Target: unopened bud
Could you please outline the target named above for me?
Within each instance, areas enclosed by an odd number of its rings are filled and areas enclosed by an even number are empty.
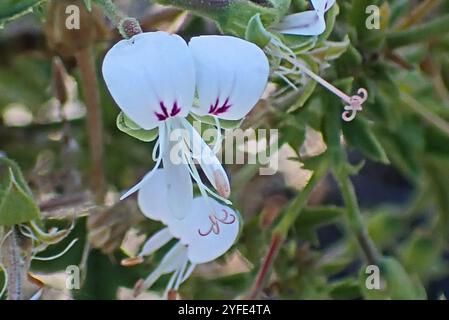
[[[121,35],[125,38],[130,38],[137,34],[142,33],[142,30],[140,25],[137,19],[129,17],[126,18],[120,21],[118,28]]]

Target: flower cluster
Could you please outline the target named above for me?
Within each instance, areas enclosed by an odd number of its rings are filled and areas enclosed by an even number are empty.
[[[140,255],[147,255],[174,237],[179,239],[179,243],[169,251],[157,269],[149,277],[141,287],[148,288],[161,274],[174,271],[175,284],[171,283],[175,288],[190,274],[184,270],[188,261],[193,265],[213,260],[228,250],[236,239],[239,227],[237,215],[230,207],[222,205],[213,197],[229,205],[230,183],[226,173],[214,152],[202,139],[200,134],[187,119],[188,114],[198,119],[206,116],[214,119],[218,137],[220,133],[220,120],[239,120],[246,116],[261,97],[267,84],[269,73],[269,63],[263,51],[252,43],[232,36],[203,36],[192,38],[188,44],[179,36],[161,32],[140,33],[128,40],[119,41],[106,55],[103,65],[103,75],[111,95],[127,117],[144,130],[158,129],[158,138],[153,154],[156,163],[153,169],[136,185],[123,195],[122,199],[137,191],[141,210],[151,219],[162,221],[167,227],[148,241]],[[198,163],[215,191],[208,187],[202,180],[196,167]],[[197,184],[201,194],[201,198],[194,198],[192,178]]]

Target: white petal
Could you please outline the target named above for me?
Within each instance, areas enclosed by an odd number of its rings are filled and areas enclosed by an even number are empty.
[[[195,73],[193,60],[190,51],[182,38],[162,32],[149,32],[139,34],[128,40],[122,40],[112,47],[106,55],[103,64],[103,77],[112,96],[124,113],[141,127],[145,129],[153,129],[165,117],[163,107],[165,107],[167,116],[187,116],[193,101],[195,89]]]
[[[173,237],[168,228],[164,228],[153,235],[146,241],[140,253],[139,252],[139,256],[145,256],[149,255],[153,253],[169,242]]]
[[[160,264],[160,266],[162,266],[166,273],[172,272],[181,267],[185,260],[185,259],[187,252],[187,247],[178,242],[169,252],[165,255]]]
[[[184,140],[180,139],[176,141],[168,141],[168,147],[167,152],[164,153],[163,160],[165,180],[168,196],[168,206],[172,215],[178,219],[184,219],[191,209],[193,198],[193,186],[188,166],[185,158],[182,153],[183,153],[183,146],[185,146]],[[182,146],[178,147],[180,143]]]
[[[217,258],[229,250],[236,240],[239,230],[239,222],[237,214],[230,208],[219,203],[215,200],[211,198],[205,198],[201,197],[194,200],[193,210],[186,220],[189,228],[181,237],[186,237],[188,244],[188,256],[190,261],[194,264],[209,262]],[[215,226],[212,222],[212,218],[217,220]],[[210,217],[215,215],[215,218]]]
[[[184,227],[185,223],[181,220],[175,218],[171,211],[170,202],[177,201],[169,195],[168,184],[166,178],[166,173],[164,169],[158,169],[151,178],[146,180],[144,179],[138,193],[138,205],[143,214],[147,217],[154,220],[160,221],[167,225],[173,237],[178,238],[180,237],[180,232]],[[184,207],[186,211],[191,210],[187,207]]]
[[[186,252],[187,248],[178,242],[175,246],[168,251],[156,269],[148,276],[140,287],[139,291],[148,289],[164,274],[172,272],[180,268],[185,260]]]
[[[191,141],[189,141],[190,146],[194,157],[198,162],[206,176],[219,195],[225,198],[228,198],[230,194],[230,185],[229,180],[227,174],[222,165],[217,157],[195,129],[186,121],[184,121],[191,135]]]
[[[181,282],[182,283],[188,279],[190,277],[194,270],[196,266],[196,264],[191,264],[184,274],[182,279]]]
[[[236,120],[243,118],[254,106],[261,97],[266,86],[269,73],[269,64],[264,52],[254,44],[236,37],[226,36],[202,36],[192,38],[189,44],[194,56],[197,81],[197,90],[200,102],[200,107],[191,110],[200,115],[211,114],[223,119]]]
[[[315,10],[320,15],[322,15],[327,11],[335,4],[336,0],[311,0],[313,6]]]
[[[137,200],[138,198],[138,205],[143,214],[147,217],[153,220],[160,221],[165,220],[164,216],[168,214],[169,210],[168,203],[169,198],[167,190],[164,186],[166,185],[165,178],[165,174],[163,169],[157,169],[149,180],[144,178],[139,190]]]
[[[314,36],[322,34],[325,30],[326,26],[325,22],[324,17],[319,15],[314,11],[307,11],[285,16],[283,19],[276,27],[279,32],[285,34],[299,35],[310,36]]]

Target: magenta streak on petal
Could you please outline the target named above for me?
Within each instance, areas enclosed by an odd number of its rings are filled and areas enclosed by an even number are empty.
[[[155,114],[159,121],[163,121],[170,117],[173,117],[180,113],[181,109],[178,106],[177,102],[175,101],[171,110],[170,115],[163,101],[161,101],[160,104],[161,113],[157,112],[155,112]]]
[[[225,102],[223,103],[221,107],[219,107],[219,98],[217,98],[215,102],[215,105],[211,105],[209,110],[209,114],[218,115],[228,111],[229,109],[229,108],[233,105],[229,104],[229,98],[226,98]]]
[[[176,101],[175,101],[171,111],[170,116],[174,117],[175,115],[176,117],[177,113],[178,115],[181,110],[178,106]]]
[[[199,228],[198,231],[199,235],[205,237],[203,236],[207,236],[213,232],[213,233],[217,235],[220,233],[220,229],[219,222],[223,223],[224,224],[232,224],[234,223],[236,219],[235,215],[231,214],[230,214],[224,209],[221,210],[225,213],[223,218],[218,218],[214,215],[209,215],[209,220],[211,221],[211,225],[210,229],[206,232],[202,232]],[[228,221],[227,222],[229,216],[230,220]]]

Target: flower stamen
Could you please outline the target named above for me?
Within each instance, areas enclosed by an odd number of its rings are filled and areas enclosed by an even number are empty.
[[[220,229],[219,222],[223,223],[224,224],[231,224],[235,222],[236,218],[234,215],[230,214],[224,209],[221,210],[225,213],[223,218],[219,218],[214,215],[215,214],[209,215],[209,218],[212,224],[211,225],[210,229],[206,232],[205,233],[198,229],[198,233],[202,236],[207,236],[212,232],[217,235],[220,233]],[[228,217],[232,217],[230,221],[227,221]]]

